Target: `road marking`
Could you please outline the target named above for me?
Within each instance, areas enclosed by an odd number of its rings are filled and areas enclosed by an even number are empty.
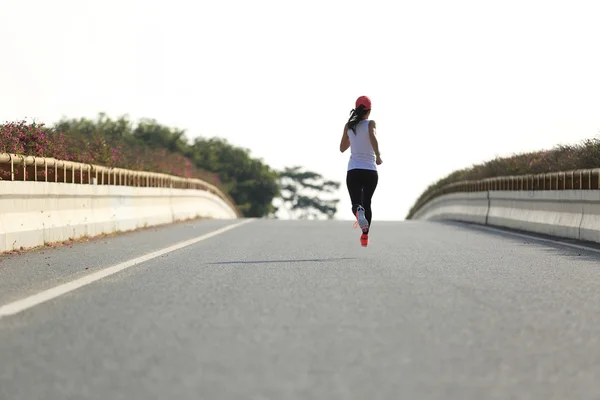
[[[600,249],[595,248],[586,246],[562,241],[557,239],[555,240],[536,236],[523,233],[506,230],[489,226],[477,225],[479,227],[485,230],[487,230],[519,237],[541,242],[551,243],[556,245],[569,247],[581,250],[588,251],[600,254]]]
[[[183,248],[218,235],[235,228],[250,222],[255,219],[246,219],[238,223],[230,225],[192,239],[184,241],[166,248],[150,253],[122,263],[105,268],[99,271],[86,276],[41,292],[25,298],[5,305],[0,307],[0,318],[11,316],[53,299],[82,287],[131,267],[163,255]]]

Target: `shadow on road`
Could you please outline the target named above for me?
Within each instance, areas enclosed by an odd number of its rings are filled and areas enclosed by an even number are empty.
[[[238,264],[256,264],[279,263],[295,263],[318,262],[329,262],[341,260],[350,260],[356,258],[328,258],[326,259],[296,259],[268,260],[241,261],[226,261],[220,262],[208,263],[208,265]]]

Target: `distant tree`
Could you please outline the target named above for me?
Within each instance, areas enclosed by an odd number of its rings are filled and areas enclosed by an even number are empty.
[[[75,119],[68,119],[64,118],[54,125],[56,130],[68,134],[73,137],[88,138],[96,135],[100,135],[111,142],[116,141],[122,141],[132,138],[132,133],[133,125],[129,120],[127,116],[122,116],[115,120],[107,117],[105,113],[99,113],[95,120],[85,118]]]
[[[328,219],[333,219],[337,211],[337,205],[340,199],[324,199],[322,194],[331,194],[338,190],[340,186],[339,182],[324,179],[322,175],[318,173],[304,170],[299,166],[287,167],[279,173],[280,198],[291,219],[317,219],[321,216],[325,216]]]
[[[171,152],[175,152],[187,156],[191,155],[191,148],[185,136],[185,130],[167,127],[159,123],[152,119],[142,119],[138,124],[133,131],[133,137],[139,142],[141,142],[150,147],[155,148],[163,148]]]
[[[64,118],[54,125],[55,130],[64,134],[67,136],[68,145],[75,161],[90,163],[95,163],[111,167],[115,166],[126,167],[128,165],[122,165],[122,156],[121,154],[124,149],[133,145],[132,129],[133,125],[125,115],[113,121],[103,113],[99,113],[95,120],[85,118],[75,119],[68,119]]]

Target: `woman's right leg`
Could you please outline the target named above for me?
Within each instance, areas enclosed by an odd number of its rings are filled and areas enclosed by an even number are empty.
[[[369,227],[371,226],[372,216],[371,201],[377,186],[378,182],[378,175],[377,171],[373,170],[364,171],[362,182],[363,198],[362,203],[365,210],[365,214],[366,218],[369,223]]]

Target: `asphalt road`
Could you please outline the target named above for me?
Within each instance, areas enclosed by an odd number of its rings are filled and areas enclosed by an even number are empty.
[[[0,400],[130,399],[480,399],[597,399],[600,393],[600,277],[599,253],[462,225],[415,222],[375,222],[369,248],[360,248],[358,230],[352,230],[352,222],[316,222],[257,220],[141,263],[0,320]],[[229,225],[238,221],[200,221],[102,239],[66,247],[0,257],[0,307],[59,285]]]

